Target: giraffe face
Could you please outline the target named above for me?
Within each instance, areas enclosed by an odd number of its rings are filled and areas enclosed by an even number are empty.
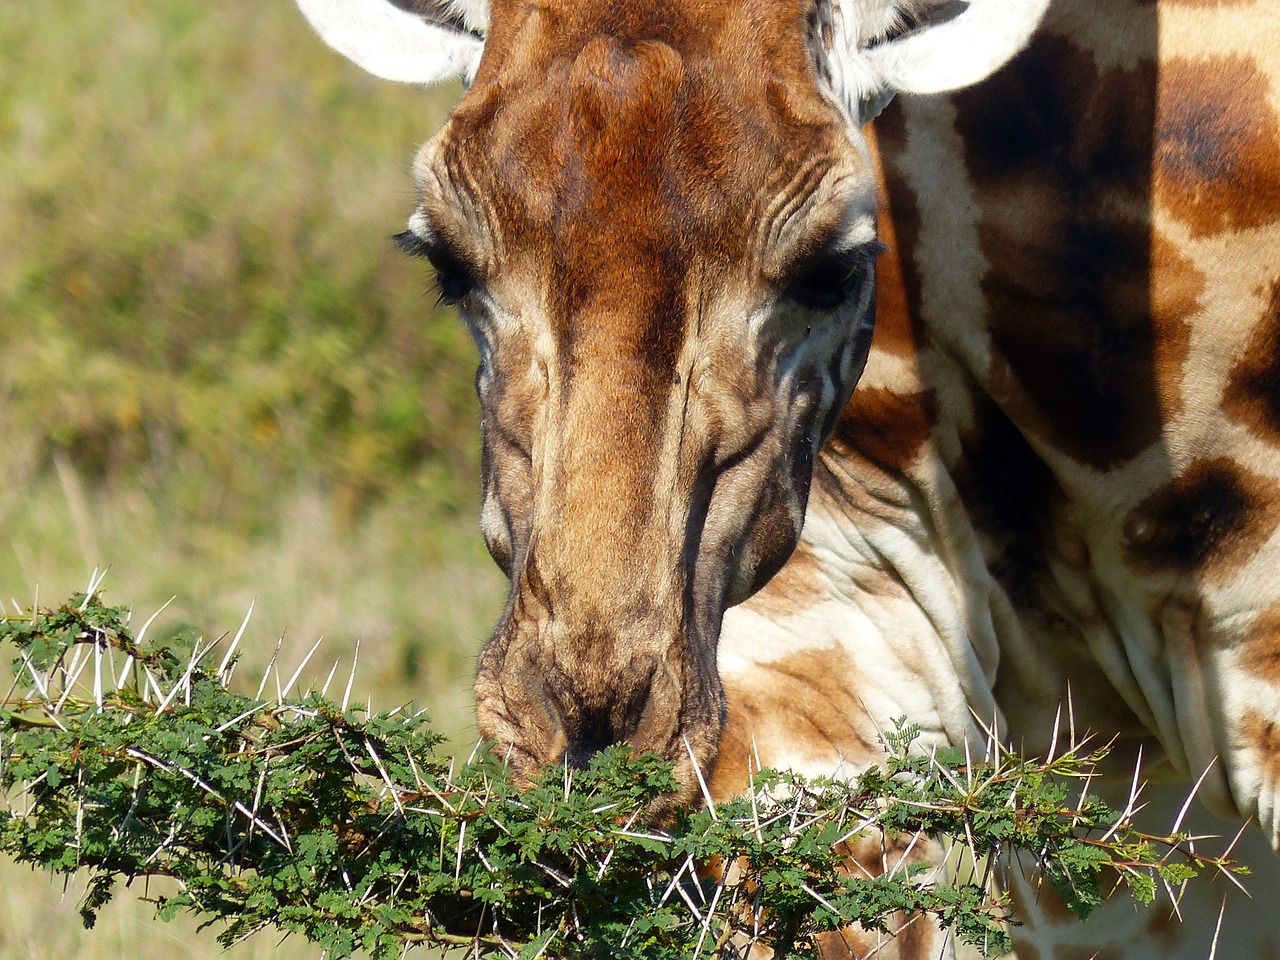
[[[759,589],[785,563],[800,535],[815,456],[853,388],[869,349],[875,255],[875,183],[858,125],[895,89],[934,90],[977,80],[1019,49],[1046,0],[975,0],[960,13],[946,0],[639,0],[609,6],[576,1],[464,0],[297,0],[326,40],[383,77],[431,81],[453,70],[475,77],[471,90],[415,162],[419,201],[401,245],[433,262],[445,298],[456,303],[479,347],[478,391],[483,415],[483,535],[513,585],[504,618],[481,655],[476,686],[478,726],[526,777],[554,760],[579,764],[604,746],[621,741],[674,759],[685,800],[695,796],[699,768],[714,762],[725,711],[715,651],[724,611]]]
[[[502,51],[416,163],[422,197],[405,244],[430,256],[476,339],[482,360],[476,381],[483,415],[483,531],[491,553],[513,583],[507,614],[481,656],[477,689],[478,726],[527,773],[561,758],[577,764],[613,741],[656,750],[680,762],[688,790],[697,785],[685,740],[701,766],[713,760],[724,711],[714,653],[723,611],[756,591],[788,558],[800,534],[814,457],[857,377],[869,343],[875,243],[874,180],[856,132],[818,88],[805,54],[806,26],[802,5],[717,4],[718,17],[675,38],[646,23],[639,42],[593,27],[575,31],[541,14],[496,21],[487,56]],[[732,71],[705,53],[761,15],[777,20]]]

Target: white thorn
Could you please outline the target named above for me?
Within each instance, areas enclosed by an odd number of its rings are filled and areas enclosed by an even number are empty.
[[[335,661],[325,680],[320,692],[320,697],[327,697],[328,691],[340,661],[336,658]]]
[[[355,646],[351,668],[342,699],[341,706],[341,711],[345,713],[348,707],[351,691],[355,678],[360,649],[360,637],[356,637]]]
[[[1178,833],[1189,808],[1203,783],[1216,762],[1218,757],[1213,757],[1195,783],[1183,804],[1172,826],[1170,833],[1174,835]]]
[[[94,646],[94,696],[96,707],[101,710],[103,703],[103,690],[102,661],[103,651],[95,641]]]
[[[719,820],[710,791],[704,778],[698,761],[687,738],[682,736],[682,740],[690,758],[693,769],[698,782],[709,812],[713,820]]]
[[[1208,960],[1215,960],[1221,927],[1226,905],[1225,896],[1222,902],[1217,921],[1209,955]]]
[[[1046,766],[1052,763],[1057,751],[1062,710],[1060,703],[1055,712],[1055,716],[1052,730],[1050,738],[1050,743],[1048,753],[1044,761]]]
[[[147,630],[155,620],[168,606],[174,602],[177,596],[171,596],[167,601],[154,612],[145,622],[135,636],[136,643],[140,646],[144,640]]]
[[[301,673],[317,650],[323,640],[323,635],[313,645],[285,684],[283,691],[279,699],[283,699],[293,687]]]
[[[281,649],[284,639],[283,633],[278,639],[275,649],[265,669],[259,685],[255,693],[254,699],[258,700],[262,700],[262,695]]]
[[[169,694],[165,696],[155,711],[157,715],[161,713],[172,703],[179,691],[186,688],[189,695],[189,684],[190,678],[198,662],[198,658],[193,650],[193,655],[183,675],[174,685]]]
[[[127,655],[123,666],[121,669],[117,679],[115,688],[117,692],[123,689],[134,664],[134,657],[131,655]]]
[[[1066,687],[1066,700],[1068,711],[1068,720],[1070,743],[1073,750],[1077,746],[1077,739],[1074,712],[1074,703],[1070,681],[1068,679]]]
[[[225,653],[217,669],[216,674],[220,681],[229,666],[247,627],[256,602],[256,597],[250,604],[239,628],[235,635],[231,644]]]

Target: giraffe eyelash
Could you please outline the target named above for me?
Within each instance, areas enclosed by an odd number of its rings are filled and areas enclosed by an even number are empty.
[[[437,303],[456,305],[478,286],[474,274],[463,259],[441,244],[431,242],[410,229],[394,236],[393,239],[399,249],[410,257],[426,259],[436,271],[436,281],[439,292]]]

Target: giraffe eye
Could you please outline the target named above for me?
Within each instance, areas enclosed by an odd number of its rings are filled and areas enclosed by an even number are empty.
[[[439,302],[454,305],[458,303],[474,290],[477,285],[474,275],[463,259],[442,243],[426,239],[411,231],[404,231],[393,238],[398,247],[409,256],[427,259],[436,272],[437,285],[440,292]]]
[[[826,254],[808,264],[803,273],[796,277],[787,289],[787,296],[802,306],[814,310],[831,310],[839,306],[855,291],[861,287],[869,268],[870,261],[863,248]]]

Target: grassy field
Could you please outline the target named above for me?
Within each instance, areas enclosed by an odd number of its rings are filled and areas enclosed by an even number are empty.
[[[436,309],[425,268],[401,258],[386,238],[399,230],[414,201],[408,168],[414,149],[438,124],[456,93],[399,87],[366,77],[315,41],[291,2],[138,0],[95,5],[54,0],[40,5],[11,4],[0,19],[0,599],[59,601],[107,565],[106,596],[147,616],[169,601],[151,634],[215,634],[234,629],[254,603],[240,680],[254,685],[279,638],[286,663],[326,636],[313,670],[320,675],[362,643],[358,693],[386,706],[412,697],[431,707],[442,729],[464,742],[471,734],[468,689],[474,651],[497,617],[503,584],[481,548],[476,522],[477,416],[470,383],[474,349],[457,318]],[[210,933],[194,936],[192,924],[150,924],[146,905],[121,903],[89,934],[79,928],[74,894],[20,868],[0,867],[0,959],[223,956]],[[264,935],[227,956],[312,957],[318,951]]]

